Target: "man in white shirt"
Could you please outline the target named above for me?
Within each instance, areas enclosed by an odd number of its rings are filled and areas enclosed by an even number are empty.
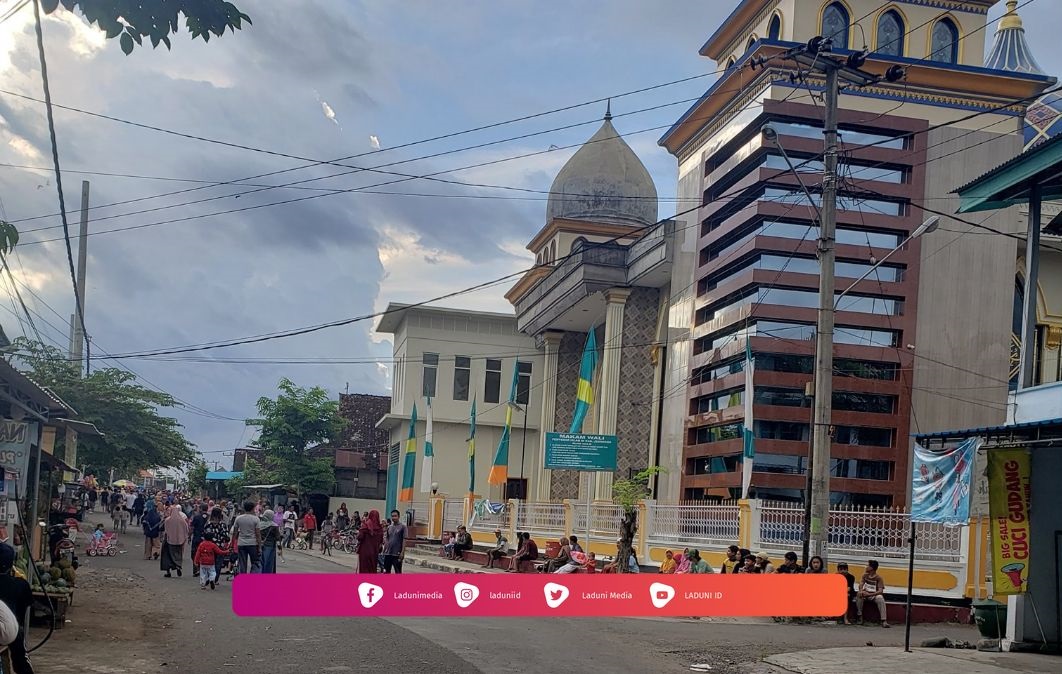
[[[289,506],[283,516],[283,547],[291,548],[296,532],[297,515],[294,506]]]

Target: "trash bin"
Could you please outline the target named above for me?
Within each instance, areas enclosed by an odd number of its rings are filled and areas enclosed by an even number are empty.
[[[985,600],[975,600],[972,604],[975,622],[982,637],[993,639],[1005,637],[1007,614],[1007,605],[991,599]]]

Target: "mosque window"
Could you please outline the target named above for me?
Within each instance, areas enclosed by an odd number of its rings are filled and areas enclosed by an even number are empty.
[[[958,30],[955,23],[949,19],[945,18],[937,22],[933,27],[931,41],[931,52],[929,58],[932,61],[946,63],[958,63]]]
[[[767,34],[768,39],[773,40],[779,40],[781,31],[781,20],[780,15],[774,14],[769,22]]]
[[[840,2],[834,2],[826,7],[822,16],[821,35],[832,39],[834,48],[848,49],[849,39],[850,18],[848,12]]]
[[[754,35],[749,38],[749,39],[746,46],[746,51],[750,50],[755,44],[758,38]]]
[[[877,45],[876,52],[883,55],[902,56],[904,51],[904,38],[905,34],[904,23],[898,12],[890,9],[879,17],[877,28]]]
[[[726,65],[726,69],[728,70],[734,66],[736,62],[736,60],[734,57],[730,57],[727,61]]]

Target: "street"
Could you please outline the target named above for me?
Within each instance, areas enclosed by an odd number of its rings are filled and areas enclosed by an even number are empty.
[[[216,591],[200,591],[186,558],[184,578],[163,578],[157,562],[143,561],[139,537],[129,534],[122,539],[122,553],[115,557],[85,558],[68,624],[33,656],[39,672],[85,672],[105,674],[220,671],[253,674],[271,670],[313,672],[396,671],[416,673],[539,672],[545,663],[572,663],[587,671],[684,672],[694,663],[711,663],[713,672],[734,673],[747,671],[768,654],[842,646],[897,646],[903,643],[903,629],[780,624],[767,620],[583,619],[242,619],[231,612],[231,584],[223,581]],[[352,557],[340,552],[330,560],[317,553],[288,551],[279,573],[344,573]],[[973,641],[976,633],[968,626],[917,626],[912,634],[915,642],[935,635]],[[31,647],[47,632],[36,627],[30,634]]]

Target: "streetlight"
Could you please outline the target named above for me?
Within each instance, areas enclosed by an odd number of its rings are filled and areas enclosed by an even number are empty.
[[[834,310],[836,310],[842,297],[854,288],[856,285],[864,280],[894,254],[905,246],[912,240],[925,234],[934,232],[939,226],[940,217],[935,215],[928,218],[897,246],[891,250],[880,260],[875,263],[855,281],[843,291],[835,296]]]

